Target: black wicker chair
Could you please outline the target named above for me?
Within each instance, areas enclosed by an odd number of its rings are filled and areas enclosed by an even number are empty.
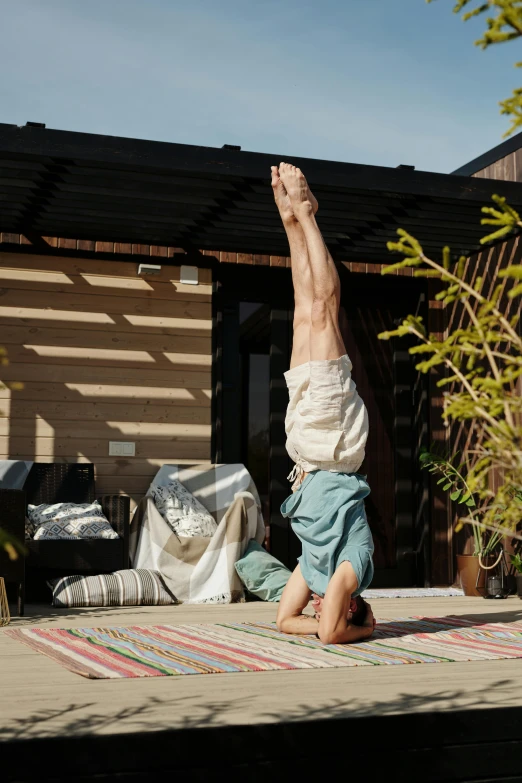
[[[27,568],[31,576],[41,583],[43,577],[80,573],[107,573],[129,567],[130,498],[124,496],[108,495],[98,498],[104,513],[113,528],[119,535],[120,539],[32,540],[25,542],[28,550]],[[27,504],[55,503],[62,502],[83,503],[92,502],[96,499],[94,473],[94,466],[90,464],[34,463],[25,482],[24,489]]]
[[[25,493],[21,490],[0,489],[0,526],[7,532],[17,538],[20,542],[24,542],[25,528]],[[5,552],[0,551],[0,574],[4,579],[6,583],[16,583],[18,587],[18,615],[23,617],[25,598],[25,557],[20,554],[16,560],[11,560]]]

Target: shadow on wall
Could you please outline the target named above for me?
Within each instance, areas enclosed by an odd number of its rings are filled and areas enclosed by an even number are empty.
[[[4,258],[0,274],[0,327],[10,364],[0,370],[0,381],[22,381],[23,390],[0,392],[0,458],[46,461],[89,461],[97,465],[97,492],[104,493],[125,492],[136,500],[143,495],[159,465],[165,462],[202,462],[210,460],[211,412],[211,300],[210,269],[200,270],[201,286],[186,286],[179,284],[179,268],[164,266],[160,278],[137,278],[133,265],[125,262],[18,255]],[[109,440],[136,442],[136,457],[127,458],[109,457]]]

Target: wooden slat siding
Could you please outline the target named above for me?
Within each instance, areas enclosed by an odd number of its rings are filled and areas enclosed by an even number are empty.
[[[522,244],[519,238],[512,238],[493,248],[488,248],[470,258],[466,268],[466,277],[471,283],[479,275],[486,278],[485,295],[491,295],[498,280],[498,270],[522,261]],[[522,181],[522,150],[519,149],[474,174],[474,177],[513,181]],[[477,434],[473,427],[464,422],[455,422],[448,431],[452,450],[463,452],[477,445]],[[447,329],[452,331],[467,324],[467,316],[460,305],[456,303],[447,314]],[[465,528],[457,537],[457,552],[471,553],[473,546],[471,531]],[[510,299],[504,294],[500,300],[501,308],[509,317],[520,311],[520,301]],[[500,477],[496,470],[491,477],[492,489],[498,484]],[[486,226],[483,234],[487,233]],[[456,512],[453,521],[457,517]]]
[[[103,255],[142,255],[159,258],[180,256],[179,262],[184,263],[182,258],[187,252],[182,248],[114,242],[108,242],[85,240],[77,240],[43,237],[50,247],[58,247],[62,249],[76,249],[80,251],[94,252]],[[234,263],[258,266],[291,267],[290,257],[253,254],[246,253],[202,250],[201,255],[216,259],[221,263]],[[343,262],[348,268],[355,267],[352,271],[380,274],[383,264],[371,264],[364,262]],[[24,235],[0,233],[0,249],[2,244],[32,244]],[[412,275],[412,270],[408,269],[397,272],[408,276]]]
[[[134,335],[140,331],[150,335],[154,334],[159,337],[164,334],[164,328],[175,329],[178,336],[185,335],[192,337],[205,337],[209,335],[211,327],[205,318],[196,319],[183,317],[183,312],[178,309],[178,317],[171,317],[135,316],[120,325],[121,333],[130,332]],[[28,308],[23,319],[23,325],[38,330],[41,326],[41,320],[45,321],[48,328],[63,328],[65,322],[70,322],[70,329],[80,329],[92,331],[105,331],[110,320],[108,315],[101,313],[100,314],[75,312],[73,322],[70,315],[67,311],[52,311],[35,308]],[[12,307],[0,306],[0,326],[9,327],[20,323],[19,316],[14,315]],[[153,322],[158,321],[157,325]]]
[[[453,530],[449,507],[448,496],[437,483],[438,477],[432,474],[429,479],[431,499],[431,513],[430,536],[431,562],[430,582],[432,586],[451,585],[454,577],[453,548]],[[442,451],[446,451],[448,432],[442,420],[443,404],[442,390],[436,385],[444,372],[435,367],[429,374],[428,380],[429,408],[429,441]],[[440,289],[440,281],[428,279],[428,293],[427,330],[438,339],[443,339],[445,327],[445,313],[441,302],[436,301],[435,296]]]
[[[89,258],[15,253],[0,253],[0,321],[1,343],[7,347],[10,364],[0,370],[0,381],[21,381],[24,385],[20,391],[0,390],[0,458],[25,458],[40,461],[91,461],[97,466],[97,490],[101,493],[125,493],[137,502],[160,465],[169,462],[209,462],[211,433],[211,361],[212,269],[200,268],[200,286],[180,285],[180,266],[163,266],[160,274],[151,278],[137,277],[137,264],[104,258],[98,257]],[[135,441],[136,457],[109,457],[109,440]],[[158,260],[167,256],[167,248],[146,248]]]
[[[514,175],[515,181],[522,181],[522,149],[518,149],[514,154]]]
[[[187,371],[181,370],[172,365],[173,369],[162,369],[153,364],[145,365],[139,369],[126,368],[125,370],[116,366],[103,366],[103,382],[108,383],[120,383],[124,386],[144,385],[158,387],[191,389],[206,388],[210,375],[209,367],[194,367]],[[70,364],[65,366],[58,364],[47,364],[38,368],[38,382],[69,383],[92,383],[93,379],[92,369],[82,364]],[[11,360],[10,364],[2,369],[2,376],[5,381],[33,381],[35,373],[34,363],[16,363]]]
[[[72,437],[92,438],[97,437],[102,438],[106,436],[107,423],[124,438],[138,434],[146,440],[164,440],[165,438],[184,439],[193,437],[198,440],[209,438],[211,423],[200,424],[172,422],[136,422],[114,421],[100,423],[96,421],[75,422],[74,431]],[[35,432],[38,437],[51,438],[55,436],[55,427],[43,419],[38,419],[35,425],[31,418],[18,420],[17,429],[20,437],[33,437]],[[7,437],[10,433],[10,424],[7,418],[0,418],[0,437]]]
[[[150,245],[136,244],[132,244],[132,255],[139,255],[150,256]]]
[[[96,244],[96,251],[102,253],[114,253],[114,243],[106,241],[97,241]]]
[[[185,251],[181,248],[173,247],[169,246],[167,249],[168,253],[168,257],[171,258],[177,255],[185,255]],[[217,251],[211,251],[210,255],[218,255]]]
[[[20,244],[20,235],[18,234],[8,233],[4,232],[0,234],[2,243],[13,244]]]
[[[77,250],[81,251],[92,252],[96,250],[96,243],[92,240],[78,240]],[[117,252],[116,249],[116,244],[115,247],[115,252]]]
[[[149,335],[138,332],[119,332],[113,331],[108,324],[107,329],[102,331],[69,329],[65,326],[58,329],[52,328],[46,324],[41,328],[18,326],[11,326],[2,328],[2,344],[7,347],[11,344],[18,345],[40,345],[44,346],[65,345],[70,347],[110,349],[115,343],[119,350],[154,350],[158,352],[189,353],[203,354],[208,351],[210,343],[210,337],[189,337],[186,333],[182,335]]]
[[[466,269],[467,278],[471,283],[479,275],[483,275],[486,279],[484,294],[490,296],[499,280],[498,275],[499,270],[514,264],[522,262],[522,243],[518,237],[509,240],[493,248],[488,248],[481,253],[469,259]],[[452,426],[449,433],[452,449],[465,453],[466,449],[476,447],[478,443],[478,436],[474,427],[466,423],[455,422]],[[461,306],[455,305],[451,310],[448,319],[448,330],[466,326],[468,319]],[[509,299],[507,295],[503,294],[500,299],[500,307],[503,311],[509,317],[521,312],[520,300]],[[466,529],[458,536],[458,552],[471,553],[473,545],[472,537],[470,529]],[[497,471],[493,471],[490,477],[492,490],[497,486],[501,477]],[[506,280],[504,284],[505,290],[509,290],[512,284]],[[505,542],[508,547],[510,542]],[[457,516],[455,512],[454,522]],[[475,311],[478,306],[474,305]]]
[[[74,239],[59,238],[58,248],[63,249],[76,250],[78,241]]]
[[[146,284],[146,278],[137,278],[138,263],[134,264],[129,262],[111,259],[109,269],[106,260],[94,258],[87,259],[70,256],[66,258],[46,255],[10,253],[3,251],[0,257],[4,260],[0,268],[34,270],[60,273],[64,275],[95,275],[101,278],[111,279],[111,277],[130,278],[136,281],[142,281],[141,285]],[[153,283],[161,282],[178,284],[180,277],[180,265],[162,267],[162,271],[152,278]],[[199,282],[207,285],[211,285],[212,279],[211,270],[207,268],[199,268]],[[195,292],[200,287],[190,286],[182,290]],[[152,279],[148,278],[149,284]]]

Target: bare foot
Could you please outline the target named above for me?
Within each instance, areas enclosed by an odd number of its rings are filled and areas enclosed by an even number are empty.
[[[272,175],[271,184],[273,189],[274,197],[277,206],[283,223],[288,223],[296,220],[288,194],[284,185],[280,177],[278,168],[272,165],[271,170]]]
[[[318,209],[318,203],[311,191],[304,175],[300,169],[290,164],[285,163],[281,163],[279,167],[279,175],[287,192],[294,215],[298,218],[302,215],[315,214]]]

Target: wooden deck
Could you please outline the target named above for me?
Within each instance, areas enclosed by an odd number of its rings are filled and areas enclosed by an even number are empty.
[[[440,747],[465,747],[476,764],[487,744],[495,743],[495,753],[489,752],[490,762],[480,761],[481,780],[522,780],[506,767],[506,776],[499,778],[499,759],[522,756],[522,660],[352,668],[94,681],[75,675],[48,658],[9,638],[0,628],[0,764],[8,773],[6,780],[72,780],[53,769],[53,777],[43,777],[40,763],[33,769],[32,754],[22,752],[34,746],[41,760],[44,746],[60,744],[62,757],[82,752],[88,755],[83,780],[102,773],[89,767],[109,738],[112,749],[125,747],[124,758],[128,759],[137,736],[143,748],[149,741],[151,750],[161,741],[179,752],[161,760],[161,772],[183,769],[187,780],[199,780],[194,769],[212,768],[212,760],[204,749],[190,763],[182,750],[205,739],[210,754],[227,750],[239,768],[246,763],[235,744],[240,736],[243,753],[251,741],[257,749],[256,762],[267,772],[279,758],[277,769],[299,769],[299,763],[318,763],[318,748],[342,731],[342,758],[350,754],[350,738],[362,730],[370,747],[385,747],[388,761],[400,747],[418,758],[435,753],[433,736]],[[251,603],[238,605],[109,609],[55,610],[45,606],[28,606],[26,618],[13,620],[11,626],[59,627],[204,622],[228,620],[274,620],[275,604]],[[502,602],[467,598],[377,599],[372,604],[378,619],[417,615],[439,616],[448,614],[507,622],[522,618],[522,603],[515,597]],[[149,779],[134,758],[131,773],[124,764],[116,770],[98,780],[136,781]],[[423,775],[424,780],[475,780],[479,777],[458,777],[451,763],[447,772],[454,777]],[[291,759],[282,754],[279,732]],[[383,763],[378,754],[372,760],[373,766]],[[405,772],[402,780],[419,780]]]

